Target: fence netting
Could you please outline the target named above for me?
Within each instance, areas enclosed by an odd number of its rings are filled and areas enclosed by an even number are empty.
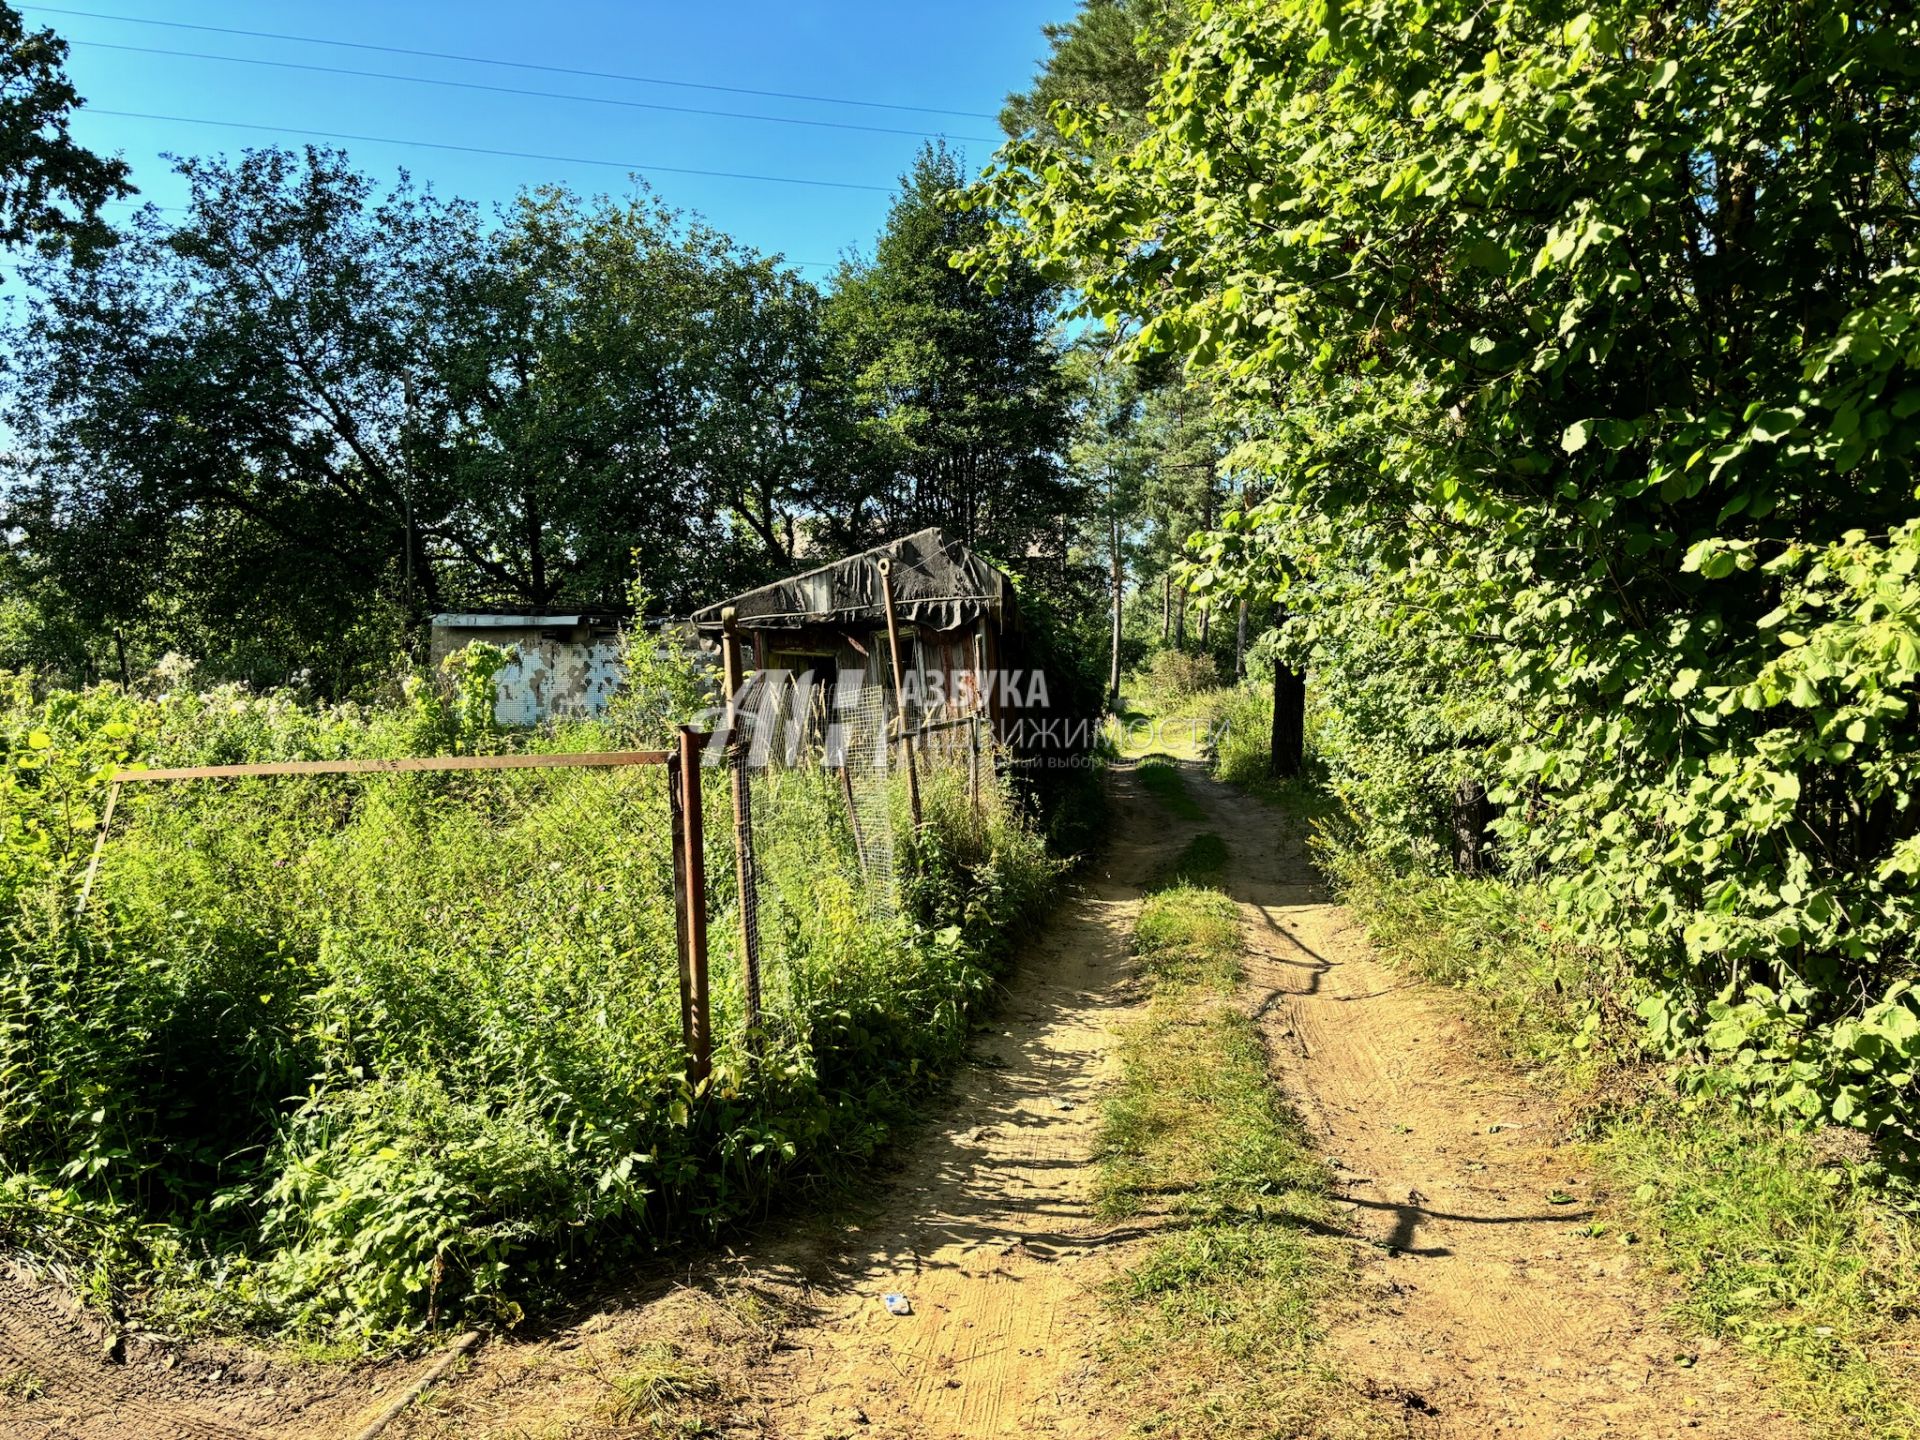
[[[668,764],[589,763],[562,767],[224,777],[124,783],[99,848],[89,918],[136,939],[144,962],[205,976],[210,956],[231,956],[237,1035],[244,1013],[304,1004],[328,1066],[378,1066],[363,1036],[393,1033],[367,1016],[432,1016],[416,1030],[432,1061],[456,1071],[478,1055],[494,1063],[535,1032],[546,1037],[539,1053],[638,1077],[671,1067],[685,1051],[685,888],[677,887]],[[797,1040],[850,965],[872,964],[875,933],[905,935],[900,868],[912,823],[903,778],[907,746],[884,689],[844,694],[826,721],[785,693],[773,705],[742,708],[733,731],[698,737],[710,1030],[715,1065],[746,1063],[752,1051]],[[912,737],[922,791],[978,808],[988,747],[971,719]],[[493,738],[488,745],[507,756],[632,745],[633,738],[574,725]]]

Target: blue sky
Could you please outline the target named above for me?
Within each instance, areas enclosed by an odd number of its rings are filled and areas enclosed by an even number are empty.
[[[557,180],[585,193],[628,194],[627,169],[642,172],[667,204],[695,212],[758,250],[783,253],[817,280],[848,247],[871,248],[894,184],[928,133],[945,133],[973,169],[986,161],[999,134],[993,116],[1007,90],[1024,88],[1045,48],[1040,25],[1071,15],[1074,0],[974,0],[968,4],[854,3],[568,0],[532,5],[494,0],[285,0],[79,0],[57,7],[16,2],[30,24],[51,26],[74,44],[67,69],[88,105],[73,120],[78,140],[129,161],[144,200],[178,206],[184,191],[163,154],[212,154],[268,144],[301,145],[309,136],[101,113],[119,111],[609,161],[606,166],[337,139],[362,169],[389,178],[402,166],[440,192],[487,202],[507,200],[524,187]],[[287,34],[558,67],[545,71],[103,19],[108,15]],[[842,182],[840,188],[675,173],[651,166]],[[498,92],[532,90],[684,108],[681,112]],[[775,93],[782,97],[557,72],[582,70]],[[424,77],[498,90],[409,83],[336,70]],[[684,110],[724,111],[834,124],[769,123]],[[247,64],[153,50],[287,62],[314,70]]]

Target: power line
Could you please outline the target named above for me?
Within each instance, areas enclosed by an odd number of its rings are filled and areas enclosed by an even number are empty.
[[[498,94],[560,100],[646,110],[903,136],[934,137],[945,133],[795,117],[778,116],[502,86],[456,80],[187,50],[137,46],[90,40],[70,40],[71,45],[132,53],[200,59],[334,75],[370,78]],[[991,137],[965,135],[945,138],[992,144]]]
[[[144,112],[132,112],[88,106],[79,115],[94,115],[286,134],[321,139],[389,145],[557,163],[598,166],[637,172],[654,172],[861,191],[885,194],[892,193],[888,187],[851,182],[706,169],[640,162],[517,151],[448,143],[291,127],[252,122],[238,122]]]
[[[135,209],[149,209],[168,214],[192,214],[192,206],[164,205],[149,201],[123,200],[108,200],[101,203],[107,206]],[[837,269],[842,261],[819,261],[789,258],[782,255],[776,263],[795,268]]]
[[[599,79],[783,99],[993,120],[998,117],[987,113],[850,98],[766,90],[560,66],[294,34],[225,27],[48,6],[33,7],[47,14],[93,19],[342,48]]]

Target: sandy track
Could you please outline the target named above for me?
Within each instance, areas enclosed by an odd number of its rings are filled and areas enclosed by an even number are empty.
[[[614,1298],[538,1341],[489,1345],[465,1377],[397,1427],[402,1437],[595,1437],[654,1433],[610,1415],[606,1399],[619,1377],[665,1345],[714,1376],[716,1393],[697,1406],[712,1433],[807,1440],[859,1435],[922,1440],[1039,1435],[1102,1437],[1125,1429],[1103,1406],[1091,1369],[1100,1303],[1093,1289],[1140,1237],[1139,1227],[1103,1225],[1092,1212],[1092,1171],[1100,1092],[1109,1078],[1115,1025],[1132,1010],[1127,946],[1143,883],[1196,827],[1170,827],[1125,771],[1117,775],[1110,845],[1094,876],[1066,898],[1015,966],[990,1027],[976,1038],[945,1099],[847,1213],[772,1228],[733,1256],[716,1257],[669,1282]],[[889,1314],[885,1295],[904,1294],[912,1313]],[[777,1317],[767,1328],[740,1325],[745,1311]]]
[[[1142,881],[1172,843],[1126,778],[1116,797],[1118,828],[1100,879],[1069,899],[1016,971],[998,1019],[957,1081],[949,1111],[915,1146],[882,1213],[847,1239],[831,1279],[815,1286],[809,1299],[818,1319],[794,1332],[766,1384],[775,1434],[808,1437],[866,1433],[918,1438],[1106,1434],[1087,1386],[1098,1300],[1089,1290],[1140,1231],[1102,1225],[1093,1214],[1091,1177],[1100,1092],[1110,1075],[1114,1023],[1126,1010],[1127,945]],[[914,1315],[890,1316],[881,1298],[890,1292],[907,1295]]]
[[[276,1362],[239,1346],[181,1346],[115,1337],[99,1318],[82,1314],[59,1290],[13,1264],[0,1264],[0,1436],[7,1440],[305,1440],[349,1434],[408,1376],[407,1364],[327,1368]]]
[[[1380,963],[1345,908],[1326,902],[1299,841],[1274,810],[1213,781],[1195,767],[1188,784],[1229,848],[1231,893],[1241,903],[1249,949],[1247,1000],[1261,1020],[1274,1073],[1332,1163],[1360,1250],[1355,1295],[1331,1328],[1329,1357],[1356,1388],[1399,1402],[1416,1437],[1600,1437],[1794,1437],[1804,1433],[1780,1414],[1735,1355],[1678,1333],[1661,1319],[1661,1294],[1637,1278],[1635,1256],[1613,1232],[1585,1234],[1601,1201],[1590,1170],[1567,1144],[1555,1108],[1483,1051],[1450,998]]]

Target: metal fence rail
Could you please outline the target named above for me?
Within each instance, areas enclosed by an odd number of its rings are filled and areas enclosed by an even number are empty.
[[[709,736],[683,728],[674,749],[559,753],[525,753],[257,763],[154,768],[122,767],[114,773],[75,910],[83,914],[92,898],[125,786],[155,787],[336,779],[364,783],[385,777],[478,776],[529,773],[552,777],[564,772],[613,774],[644,766],[665,769],[669,848],[672,860],[681,1037],[691,1080],[697,1084],[711,1073],[713,1044],[707,946],[708,887],[702,829],[701,758]],[[611,787],[602,785],[591,793],[569,797],[576,806],[608,808],[620,799]],[[579,860],[578,854],[550,859],[549,866],[562,868]],[[510,819],[514,805],[504,807]]]
[[[276,921],[312,943],[354,906],[379,911],[378,943],[404,948],[409,925],[459,923],[463,906],[567,957],[595,944],[635,956],[663,951],[670,898],[679,1040],[689,1080],[697,1086],[712,1074],[717,1041],[738,1042],[750,1063],[762,1055],[771,1026],[798,1012],[793,945],[813,925],[822,865],[845,869],[831,892],[863,922],[891,925],[900,919],[899,835],[922,826],[923,782],[952,797],[960,766],[977,820],[992,749],[979,714],[907,724],[893,691],[874,685],[838,692],[830,716],[797,712],[775,674],[743,682],[738,644],[725,645],[730,699],[712,733],[682,726],[668,748],[119,768],[112,777],[76,906],[84,914],[114,859],[112,833],[133,825],[182,866],[177,882],[219,896],[212,852],[276,837],[304,857],[285,894],[262,899]],[[371,831],[430,854],[422,864],[388,866],[345,841],[350,826],[387,812],[412,819]],[[452,836],[478,854],[469,897],[446,856]],[[740,966],[737,987],[713,993],[710,945]],[[421,964],[470,965],[422,931]],[[261,869],[234,850],[233,884],[263,885]],[[508,968],[538,985],[538,966],[516,951]],[[665,773],[661,788],[620,779],[656,767]],[[705,768],[725,777],[725,796],[703,790]],[[591,971],[601,981],[623,973],[652,986],[642,973],[617,968]],[[715,1009],[728,1021],[724,1038],[716,1032]],[[674,1005],[664,989],[649,989],[660,1004]],[[568,924],[606,933],[567,934]]]

